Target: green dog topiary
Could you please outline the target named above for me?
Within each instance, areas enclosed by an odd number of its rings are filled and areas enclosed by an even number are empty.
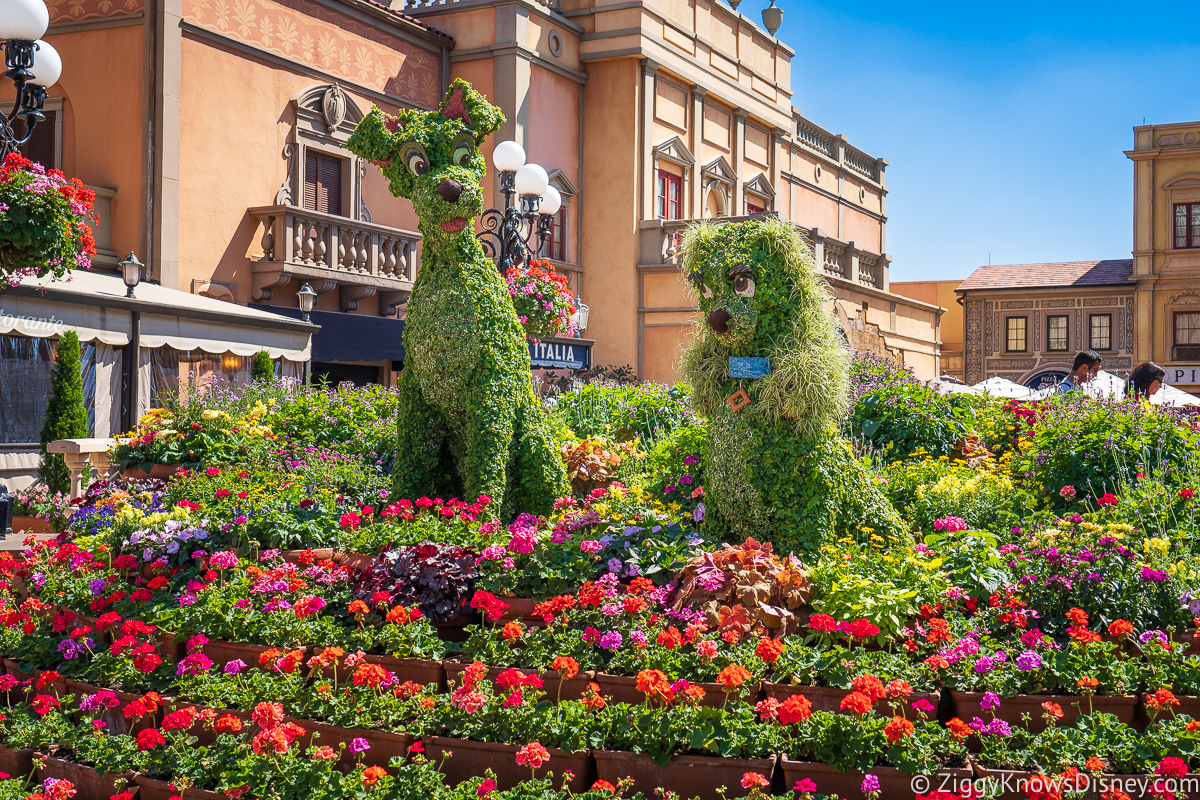
[[[812,267],[812,255],[794,226],[779,219],[725,224],[702,223],[689,228],[682,243],[682,269],[704,315],[684,357],[683,369],[694,388],[693,403],[709,420],[705,489],[710,502],[709,521],[717,527],[740,537],[771,541],[780,553],[814,554],[831,536],[851,536],[864,541],[874,534],[889,543],[904,534],[902,521],[835,427],[848,408],[849,352],[827,309],[828,293]]]
[[[421,271],[407,306],[405,335],[406,363],[399,381],[399,434],[394,469],[395,494],[409,499],[425,496],[491,497],[502,518],[512,518],[517,510],[550,513],[555,499],[569,492],[564,468],[545,427],[540,404],[532,386],[527,342],[502,278],[477,241],[471,221],[483,211],[483,191],[479,183],[487,168],[477,146],[503,122],[503,114],[467,83],[456,78],[438,112],[407,110],[394,117],[376,108],[361,121],[346,147],[380,166],[393,194],[413,201],[423,239]]]

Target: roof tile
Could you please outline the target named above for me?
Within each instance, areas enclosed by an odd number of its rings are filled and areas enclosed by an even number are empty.
[[[957,291],[997,289],[1103,286],[1133,284],[1132,273],[1133,264],[1132,259],[1114,259],[1109,260],[1007,265],[991,265],[979,267],[962,283],[957,287]]]

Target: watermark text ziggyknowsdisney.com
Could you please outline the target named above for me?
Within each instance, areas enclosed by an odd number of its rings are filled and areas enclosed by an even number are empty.
[[[1029,791],[1059,793],[1065,797],[1080,796],[1094,792],[1101,794],[1117,789],[1133,798],[1158,797],[1167,792],[1192,796],[1200,792],[1200,774],[1181,777],[1162,777],[1151,775],[1105,775],[1095,776],[1083,773],[1070,777],[1052,777],[1000,771],[985,778],[968,777],[953,773],[940,773],[914,776],[910,782],[910,787],[915,794],[927,794],[938,790],[973,798],[988,798],[1013,793],[1027,795]]]

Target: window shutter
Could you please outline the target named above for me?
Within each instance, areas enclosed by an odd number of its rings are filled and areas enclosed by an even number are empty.
[[[317,154],[307,153],[306,158],[304,176],[303,199],[303,208],[310,210],[318,210],[318,178],[319,162]]]
[[[56,143],[56,111],[44,111],[45,120],[37,125],[29,141],[18,149],[24,156],[32,161],[42,164],[47,169],[61,168],[55,159]],[[19,120],[16,125],[18,138],[24,136],[25,132],[24,120]]]
[[[332,214],[341,214],[342,210],[341,195],[341,159],[321,157],[321,202],[319,210]]]

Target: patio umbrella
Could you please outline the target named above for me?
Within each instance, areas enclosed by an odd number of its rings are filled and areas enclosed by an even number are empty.
[[[1151,403],[1158,405],[1169,406],[1200,406],[1200,398],[1164,383],[1158,391],[1150,399]]]
[[[944,394],[958,393],[973,394],[978,394],[975,388],[951,376],[943,375],[929,381],[929,387]]]
[[[1019,400],[1028,400],[1033,399],[1038,395],[1035,391],[1023,385],[999,376],[994,376],[973,386],[977,391],[999,397],[1007,397]]]

